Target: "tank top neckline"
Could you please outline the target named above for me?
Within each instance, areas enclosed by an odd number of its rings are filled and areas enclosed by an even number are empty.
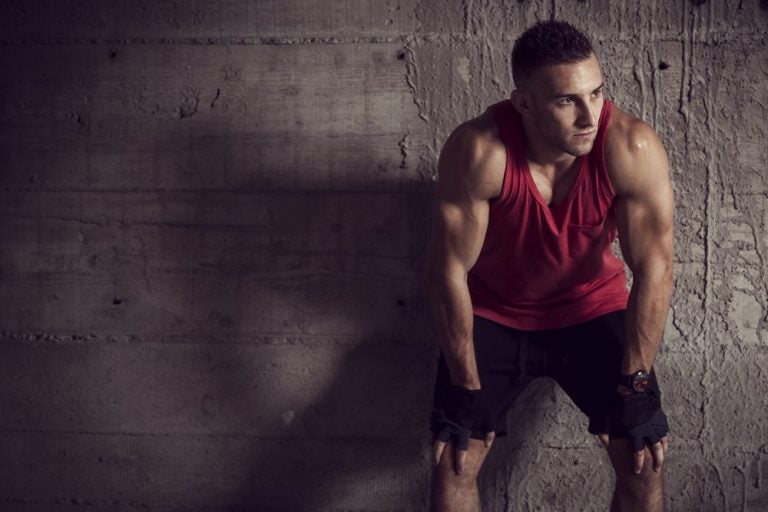
[[[587,160],[586,155],[577,157],[576,162],[577,168],[571,171],[577,173],[565,198],[555,204],[548,204],[544,199],[534,180],[527,158],[527,153],[521,158],[522,172],[527,187],[534,198],[546,211],[551,214],[566,208],[568,204],[572,202],[577,193],[580,183],[583,179],[584,171]]]
[[[513,179],[509,171],[517,168],[517,179],[524,192],[534,200],[535,204],[539,205],[546,223],[552,228],[554,232],[561,233],[564,227],[563,221],[572,204],[577,202],[580,191],[583,187],[591,164],[596,162],[594,155],[597,150],[602,156],[603,146],[603,140],[611,112],[610,100],[606,100],[600,114],[597,130],[597,136],[591,151],[587,154],[577,158],[576,176],[565,198],[557,204],[549,205],[544,199],[536,185],[528,162],[524,130],[521,116],[509,99],[490,107],[503,117],[508,116],[505,121],[497,121],[503,134],[501,138],[507,137],[510,142],[514,141],[513,147],[520,149],[513,155],[509,155],[510,147],[507,147],[507,163],[501,197],[505,200],[509,197],[508,180]]]

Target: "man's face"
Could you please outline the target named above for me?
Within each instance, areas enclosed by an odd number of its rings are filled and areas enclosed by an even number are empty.
[[[603,81],[598,61],[593,54],[590,58],[574,63],[551,65],[538,68],[532,73],[524,87],[523,91],[528,100],[529,110],[524,114],[530,117],[529,124],[535,132],[527,135],[536,137],[552,150],[566,153],[575,156],[581,156],[589,153],[596,138],[599,119],[604,101],[602,93]]]

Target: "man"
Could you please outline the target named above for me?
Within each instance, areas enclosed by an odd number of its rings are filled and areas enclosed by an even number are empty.
[[[440,156],[428,277],[430,303],[441,350],[432,421],[434,460],[432,510],[446,511],[480,510],[476,477],[514,399],[528,382],[539,376],[552,376],[589,419],[589,432],[597,434],[607,450],[617,478],[610,509],[617,512],[663,510],[661,469],[667,446],[668,421],[662,411],[653,362],[663,331],[672,289],[672,231],[673,201],[665,149],[651,127],[605,100],[600,66],[587,38],[567,23],[550,21],[531,26],[516,42],[512,53],[515,90],[510,99],[491,106],[485,113],[459,126],[448,139]],[[610,250],[617,233],[624,258],[633,273],[633,284],[628,294],[623,264]]]

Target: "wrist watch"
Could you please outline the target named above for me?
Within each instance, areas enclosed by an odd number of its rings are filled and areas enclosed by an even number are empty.
[[[643,393],[647,391],[650,385],[650,374],[642,369],[629,375],[622,375],[619,381],[619,384],[624,387],[632,393]]]

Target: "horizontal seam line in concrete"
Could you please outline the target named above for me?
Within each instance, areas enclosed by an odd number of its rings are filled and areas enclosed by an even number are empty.
[[[219,263],[195,264],[196,282],[226,280],[235,276],[242,281],[254,281],[261,282],[268,277],[272,282],[291,281],[298,278],[317,281],[328,279],[332,280],[369,278],[388,279],[396,278],[418,279],[418,271],[408,267],[402,269],[398,272],[390,269],[385,274],[382,270],[360,271],[350,270],[328,271],[321,272],[310,269],[281,270],[273,271],[247,271],[223,269]],[[59,282],[66,282],[72,279],[81,278],[103,283],[114,283],[112,276],[105,278],[102,270],[85,270],[81,268],[73,270],[27,270],[7,272],[3,273],[3,284],[17,284],[39,279],[49,279],[48,283]],[[410,261],[410,257],[390,256],[383,256],[361,253],[344,253],[313,251],[295,251],[285,250],[280,253],[287,256],[310,257],[333,257],[368,258],[381,261]],[[147,271],[151,273],[154,281],[184,279],[188,278],[191,272],[189,267],[175,272],[166,270],[162,266],[147,266]],[[144,264],[145,255],[132,253],[123,262],[127,264],[138,260]]]
[[[99,44],[132,45],[186,44],[193,45],[282,45],[305,44],[375,44],[379,43],[388,44],[405,42],[405,38],[413,36],[403,35],[402,36],[337,37],[288,37],[284,38],[276,37],[210,37],[174,38],[43,38],[17,39],[6,39],[0,40],[1,45],[23,45],[28,44],[51,45],[84,45]]]
[[[19,429],[0,428],[0,433],[47,434],[105,436],[148,437],[187,437],[210,438],[239,438],[270,441],[286,441],[290,442],[303,441],[319,442],[336,441],[369,441],[389,442],[393,440],[406,441],[422,441],[429,438],[428,431],[425,436],[414,437],[392,436],[385,437],[341,436],[325,436],[321,437],[303,436],[292,437],[262,436],[253,434],[237,433],[205,433],[171,432],[166,433],[150,432],[93,431],[65,430]]]
[[[270,271],[255,270],[251,271],[232,270],[224,268],[219,264],[213,263],[198,264],[193,266],[198,277],[197,282],[208,280],[219,280],[236,276],[243,281],[253,280],[262,282],[266,276],[272,281],[290,281],[297,278],[318,281],[329,279],[335,280],[361,278],[373,278],[390,279],[394,278],[413,279],[420,277],[413,274],[419,271],[408,267],[396,272],[390,270],[385,275],[382,270],[360,271],[353,270],[323,271],[308,269],[293,269]],[[85,270],[80,268],[67,270],[65,274],[62,270],[36,270],[8,271],[3,274],[3,284],[17,284],[29,279],[52,278],[49,282],[66,281],[75,278],[83,278],[104,283],[114,283],[111,276],[105,279],[102,270]],[[280,253],[289,256],[370,258],[377,260],[400,262],[401,261],[410,261],[410,257],[392,256],[381,256],[372,254],[348,252],[296,251],[284,250]],[[147,266],[147,270],[152,274],[154,280],[185,278],[189,277],[191,267],[173,272],[157,266]],[[125,263],[138,260],[144,263],[145,254],[141,253],[126,253]],[[154,262],[155,255],[150,256]]]
[[[0,331],[0,344],[7,341],[36,343],[41,342],[64,345],[115,343],[158,345],[253,345],[260,346],[269,345],[282,346],[286,345],[327,346],[341,346],[375,348],[386,348],[395,345],[406,345],[417,351],[424,351],[423,339],[371,338],[340,334],[314,334],[309,336],[298,334],[273,334],[245,335],[241,334],[217,335],[184,334],[144,335],[133,334],[106,336],[87,334],[81,335],[73,334],[25,333]],[[178,338],[186,338],[180,342]]]
[[[21,45],[99,45],[103,44],[124,45],[152,45],[175,44],[202,45],[241,45],[248,46],[273,45],[332,44],[382,44],[432,42],[481,42],[486,40],[485,32],[477,35],[455,34],[416,34],[410,33],[394,36],[327,37],[322,36],[310,37],[232,37],[206,36],[182,38],[153,38],[149,37],[115,38],[55,38],[0,39],[0,45],[16,46]],[[737,33],[730,30],[715,31],[695,39],[693,43],[709,45],[732,42],[760,43],[766,40],[767,33],[757,30]],[[635,43],[636,39],[632,35],[619,36],[610,38],[597,38],[593,41],[597,44],[608,43]],[[671,42],[680,42],[679,37],[669,36],[661,36],[649,41],[658,43]]]
[[[7,194],[32,193],[71,194],[79,193],[88,194],[124,194],[128,193],[145,194],[206,194],[210,193],[221,194],[246,194],[261,195],[288,194],[292,195],[313,194],[409,194],[419,191],[411,188],[406,190],[397,188],[387,189],[339,189],[319,188],[315,189],[297,188],[254,189],[242,188],[145,188],[136,187],[126,188],[69,188],[65,189],[45,188],[28,188],[12,189],[7,187],[0,191],[0,195]],[[404,186],[419,183],[414,180],[398,184]]]
[[[35,216],[11,215],[3,214],[0,218],[34,220],[55,220],[63,222],[72,222],[91,225],[127,227],[134,226],[164,226],[182,228],[190,228],[194,229],[201,228],[229,229],[243,231],[251,231],[272,233],[275,229],[265,224],[224,224],[202,223],[191,223],[140,221],[124,221],[120,220],[108,221],[100,221],[83,219],[52,216]],[[316,251],[325,254],[333,254],[353,256],[370,256],[378,258],[386,258],[398,260],[403,259],[409,259],[405,256],[370,255],[350,252],[346,253],[335,251],[330,251],[326,252]],[[314,251],[309,251],[310,254],[314,254]]]
[[[73,496],[67,501],[62,501],[62,499],[46,500],[42,500],[34,498],[22,498],[16,497],[0,499],[0,503],[57,506],[68,507],[68,511],[72,505],[87,508],[107,504],[113,509],[118,506],[120,509],[127,508],[135,508],[146,510],[151,506],[146,503],[138,500],[123,501],[111,499],[99,499],[95,498],[91,499]],[[234,508],[234,509],[218,507],[214,508],[185,504],[183,510],[191,510],[201,512],[227,512],[241,510],[241,508]],[[154,510],[159,508],[163,509],[178,510],[179,508],[177,501],[172,503],[152,503],[151,508]],[[77,500],[76,503],[71,500]]]

